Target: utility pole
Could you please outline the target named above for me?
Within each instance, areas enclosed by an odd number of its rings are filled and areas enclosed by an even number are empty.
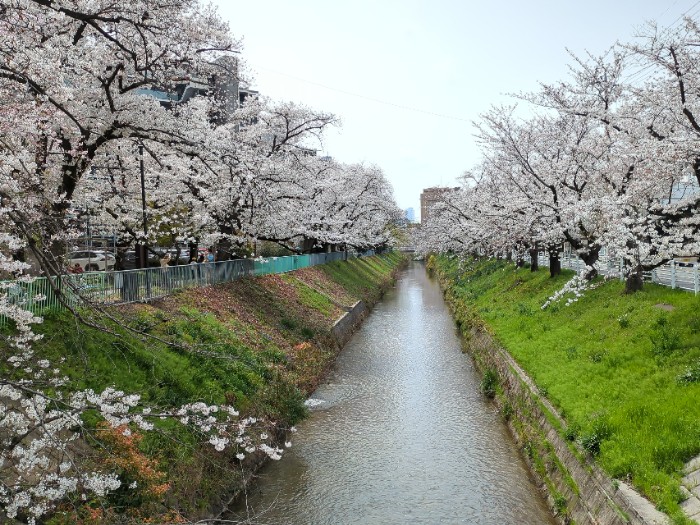
[[[146,205],[145,182],[145,175],[143,154],[144,150],[143,143],[139,143],[140,169],[141,199],[142,197],[142,216],[144,240],[142,244],[139,247],[139,268],[148,268],[147,243],[147,238],[148,234]]]

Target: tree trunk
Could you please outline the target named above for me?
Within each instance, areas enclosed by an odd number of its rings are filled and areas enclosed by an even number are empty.
[[[560,253],[557,249],[553,249],[548,252],[549,258],[549,264],[550,278],[553,278],[561,274],[561,264]]]
[[[632,294],[636,292],[641,291],[643,287],[643,268],[639,264],[630,272],[626,279],[625,292],[627,294]]]
[[[231,236],[234,231],[232,227],[228,225],[219,225],[219,232],[225,236],[220,239],[215,247],[215,257],[216,261],[222,261],[231,259],[232,251],[232,247]]]
[[[535,272],[539,270],[538,252],[537,248],[534,248],[529,250],[530,260],[530,268],[531,272]]]
[[[560,275],[562,267],[561,264],[561,254],[563,250],[562,244],[550,244],[546,246],[549,259],[549,263],[550,279]]]
[[[140,269],[144,269],[149,267],[148,247],[146,244],[142,244],[136,243],[135,248],[137,258],[137,262],[136,267]]]
[[[315,245],[315,239],[306,238],[302,241],[301,246],[301,251],[303,254],[312,253],[313,250]]]
[[[189,255],[189,259],[190,261],[194,260],[196,261],[198,257],[198,242],[189,242],[188,245]]]
[[[129,241],[123,240],[116,243],[115,258],[115,270],[125,270],[125,257],[126,253],[129,249],[131,242]]]
[[[521,268],[524,267],[525,263],[525,262],[521,255],[519,253],[517,256],[516,262],[516,266],[517,268]]]
[[[598,261],[600,248],[595,248],[579,256],[583,261],[585,265],[591,267],[591,270],[588,270],[584,276],[587,280],[591,280],[597,276],[598,272],[593,265]]]

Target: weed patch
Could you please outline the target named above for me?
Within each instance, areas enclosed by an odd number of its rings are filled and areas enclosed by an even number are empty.
[[[666,357],[680,348],[680,337],[677,330],[670,324],[667,316],[663,315],[655,321],[650,337],[652,345],[652,351],[655,356],[660,357]]]
[[[678,376],[677,381],[681,385],[685,384],[696,383],[700,382],[700,359],[694,363],[688,366],[682,374]]]
[[[480,386],[480,392],[488,398],[492,399],[496,396],[496,391],[499,381],[499,379],[497,371],[493,369],[487,369],[484,374],[481,381]]]

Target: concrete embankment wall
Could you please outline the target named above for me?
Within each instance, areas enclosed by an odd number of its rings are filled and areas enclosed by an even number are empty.
[[[339,346],[342,347],[348,342],[352,335],[369,313],[369,310],[363,301],[358,301],[350,307],[346,313],[338,319],[333,325],[331,331],[333,337]]]
[[[449,282],[442,282],[446,300],[452,309],[462,334],[465,351],[472,356],[479,370],[493,382],[497,383],[494,400],[511,431],[534,475],[545,492],[552,511],[561,523],[583,525],[658,525],[670,523],[670,519],[622,481],[609,478],[595,463],[592,457],[575,442],[565,439],[566,423],[547,399],[539,394],[538,388],[504,348],[500,346],[480,320],[466,306],[461,299],[451,293]]]
[[[539,395],[534,383],[507,352],[481,327],[471,326],[463,329],[466,351],[472,355],[482,372],[489,371],[497,373],[499,386],[498,394],[494,400],[501,412],[507,419],[510,430],[523,451],[527,462],[547,493],[550,505],[561,523],[569,523],[597,525],[656,525],[671,523],[666,516],[656,510],[653,505],[621,481],[611,479],[600,470],[590,457],[574,443],[566,440],[560,433],[565,424],[548,400]]]

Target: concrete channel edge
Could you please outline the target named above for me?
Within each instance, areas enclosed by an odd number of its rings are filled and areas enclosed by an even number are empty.
[[[482,372],[488,369],[497,371],[502,392],[494,400],[500,411],[506,417],[511,433],[522,450],[532,473],[546,491],[548,502],[558,522],[566,524],[589,525],[666,525],[671,523],[670,519],[623,481],[610,479],[594,462],[591,457],[575,444],[566,440],[559,432],[565,427],[564,421],[548,400],[539,394],[536,386],[532,380],[505,349],[501,348],[482,327],[470,327],[463,340],[466,352],[471,355]]]
[[[361,300],[355,303],[339,318],[335,321],[331,329],[332,336],[341,348],[348,342],[354,332],[368,314],[369,310],[364,302]]]

